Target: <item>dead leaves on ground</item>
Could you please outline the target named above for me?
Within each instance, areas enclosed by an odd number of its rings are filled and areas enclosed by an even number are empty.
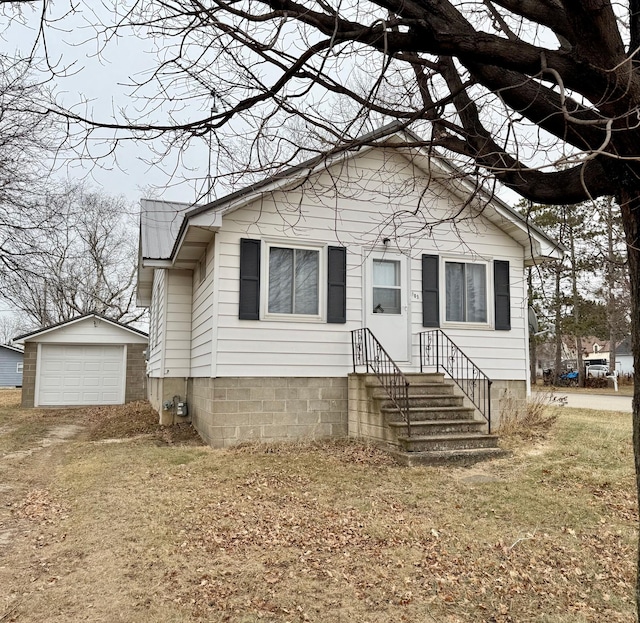
[[[234,481],[218,482],[210,494],[194,490],[194,504],[188,513],[172,512],[170,520],[181,527],[175,554],[177,566],[169,574],[173,601],[192,608],[194,616],[207,621],[215,610],[222,620],[255,620],[337,621],[347,608],[358,619],[373,623],[394,620],[427,620],[435,612],[437,622],[490,621],[501,623],[539,620],[540,615],[563,617],[572,612],[580,621],[631,621],[632,597],[634,547],[624,535],[604,524],[580,531],[567,526],[491,540],[476,530],[478,525],[471,516],[466,524],[444,520],[429,508],[404,501],[387,489],[370,489],[367,495],[347,500],[341,492],[319,488],[314,471],[297,467],[294,452],[288,467],[261,468]],[[332,459],[326,456],[320,462],[331,463]],[[504,534],[512,532],[506,524]]]
[[[162,426],[158,424],[158,414],[147,401],[138,401],[123,405],[91,407],[82,410],[82,418],[89,426],[89,438],[94,441],[109,439],[123,439],[146,435],[151,436],[158,442],[166,444],[197,445],[203,445],[201,438],[189,423],[180,423],[173,426]]]
[[[66,517],[66,512],[62,505],[53,499],[49,491],[42,489],[35,489],[28,492],[25,498],[21,501],[11,505],[12,512],[19,517],[34,522],[42,524],[54,524],[60,519]]]

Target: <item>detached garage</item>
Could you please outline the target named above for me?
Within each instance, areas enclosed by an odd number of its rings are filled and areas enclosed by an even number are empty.
[[[24,358],[22,403],[23,407],[99,405],[114,405],[146,398],[146,374],[145,355],[148,339],[145,333],[95,314],[90,314],[19,337],[15,342],[25,346]]]

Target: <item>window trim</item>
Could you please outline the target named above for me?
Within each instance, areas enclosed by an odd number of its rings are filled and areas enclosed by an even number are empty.
[[[298,243],[287,240],[271,238],[262,239],[260,279],[260,320],[291,322],[326,323],[327,308],[327,253],[327,243],[315,243],[311,241],[306,241]],[[300,314],[276,313],[268,311],[269,290],[269,256],[271,247],[290,249],[298,249],[318,252],[318,314]]]
[[[16,362],[16,374],[22,374],[24,369],[24,362]]]
[[[440,256],[439,284],[442,294],[440,297],[440,326],[448,328],[455,328],[493,330],[494,326],[494,311],[493,307],[494,295],[493,272],[491,269],[492,262],[488,260],[480,258],[475,258],[471,259],[467,256],[447,256]],[[485,283],[486,287],[485,298],[486,322],[468,321],[451,321],[447,320],[446,306],[447,300],[447,290],[446,267],[446,263],[457,263],[479,265],[484,266],[485,272]]]

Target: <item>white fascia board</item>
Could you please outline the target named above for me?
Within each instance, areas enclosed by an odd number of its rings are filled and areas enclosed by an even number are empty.
[[[527,249],[530,249],[531,253],[526,253],[526,259],[533,262],[537,260],[560,259],[564,256],[564,247],[546,236],[545,234],[524,220],[512,211],[508,206],[502,205],[502,202],[495,201],[491,206],[498,216],[515,228],[518,233],[509,234]]]
[[[143,258],[142,261],[142,267],[147,268],[172,268],[173,264],[172,260],[159,259]]]
[[[169,267],[173,267],[179,254],[190,227],[197,227],[203,229],[209,229],[214,232],[219,230],[222,225],[222,215],[220,212],[211,210],[200,213],[191,217],[187,217],[186,226],[182,228],[181,236],[174,246],[169,264]]]
[[[200,227],[203,228],[209,228],[213,230],[216,230],[220,228],[222,224],[222,215],[216,211],[205,211],[188,218],[188,226]]]

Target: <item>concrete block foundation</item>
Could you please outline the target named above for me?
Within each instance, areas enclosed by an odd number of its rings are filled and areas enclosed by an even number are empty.
[[[228,378],[194,378],[189,380],[188,398],[191,421],[204,440],[213,447],[226,447],[247,441],[273,442],[336,437],[347,438],[347,377],[313,378],[232,377]]]
[[[213,447],[227,447],[248,441],[273,442],[328,438],[353,438],[365,440],[387,447],[394,445],[394,435],[372,402],[366,387],[366,375],[350,375],[346,377],[314,378],[300,377],[284,378],[270,377],[182,378],[148,378],[148,398],[160,415],[160,424],[167,425],[190,420],[204,441]],[[492,388],[492,431],[498,431],[501,410],[526,403],[526,381],[494,381]],[[175,397],[188,398],[189,418],[178,418],[174,412],[163,408],[163,403]]]

